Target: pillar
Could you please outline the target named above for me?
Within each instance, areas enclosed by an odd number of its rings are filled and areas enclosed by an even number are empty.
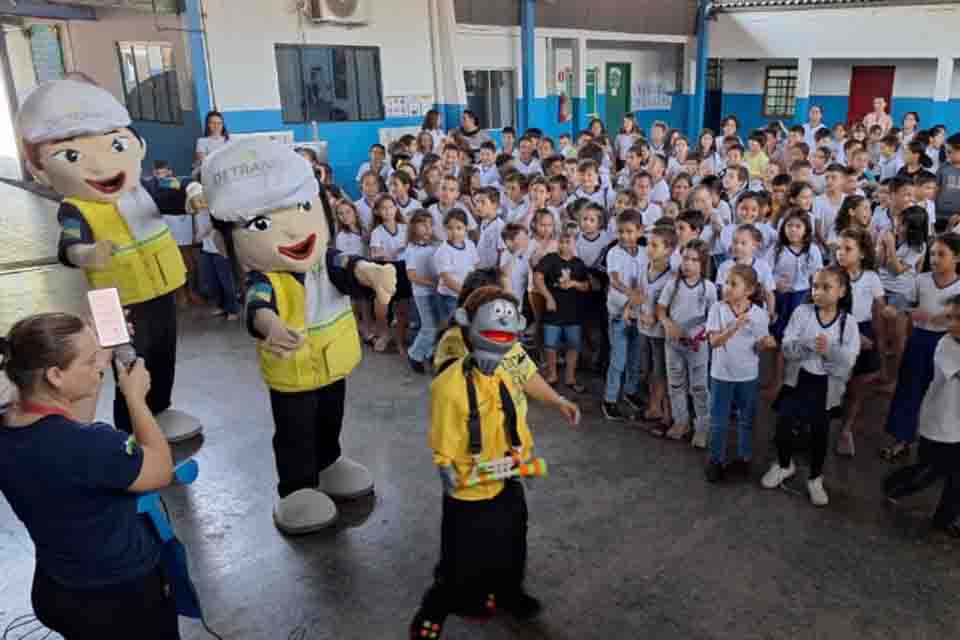
[[[535,29],[536,15],[535,0],[521,0],[521,37],[522,77],[522,93],[520,115],[520,127],[522,131],[534,125],[533,120],[536,83],[536,48]]]
[[[688,125],[689,138],[692,142],[703,128],[706,110],[707,72],[709,53],[709,0],[701,0],[698,12],[697,27],[697,41],[695,66],[696,78]]]
[[[459,127],[461,113],[466,107],[466,95],[463,74],[458,64],[455,45],[456,25],[453,0],[428,0],[428,6],[430,22],[430,43],[431,47],[434,87],[434,100],[437,108],[440,112],[443,125],[447,130]]]
[[[588,63],[587,54],[587,41],[585,37],[579,36],[573,40],[573,71],[575,79],[572,99],[573,103],[572,115],[573,131],[574,137],[587,126],[586,100],[586,71]]]
[[[940,124],[945,124],[947,117],[947,107],[952,91],[952,80],[954,68],[954,61],[952,57],[948,56],[940,56],[937,60],[937,69],[932,108],[929,123],[924,123],[925,127]]]
[[[796,94],[795,115],[794,120],[798,123],[806,122],[808,113],[810,106],[810,94],[812,75],[812,58],[798,58],[797,62],[798,76]]]
[[[187,38],[188,44],[194,99],[195,116],[198,120],[201,133],[204,127],[206,115],[209,111],[217,108],[215,97],[211,90],[212,82],[209,76],[207,61],[207,44],[204,29],[204,21],[202,11],[202,0],[185,0]]]

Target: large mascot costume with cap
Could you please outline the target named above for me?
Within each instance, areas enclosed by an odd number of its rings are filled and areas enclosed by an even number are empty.
[[[83,269],[92,288],[116,288],[135,328],[133,345],[152,374],[152,385],[146,401],[170,442],[186,440],[202,432],[197,419],[170,407],[176,364],[177,333],[175,291],[184,285],[186,270],[176,243],[161,214],[184,215],[188,208],[188,190],[159,190],[156,201],[140,184],[141,168],[147,145],[132,128],[129,113],[110,93],[92,83],[60,79],[41,85],[28,95],[17,116],[16,130],[30,170],[37,179],[64,197],[57,216],[62,227],[58,256],[65,265]],[[118,389],[114,406],[115,425],[122,430],[132,431],[125,399]]]
[[[273,443],[279,482],[274,522],[286,534],[310,533],[334,523],[338,512],[333,500],[359,497],[373,492],[373,481],[367,469],[341,454],[340,437],[345,404],[346,378],[361,360],[361,347],[349,295],[372,289],[381,301],[389,301],[396,287],[395,267],[371,263],[330,249],[332,213],[308,162],[290,148],[270,141],[239,141],[208,157],[201,168],[204,194],[216,226],[222,231],[228,252],[247,272],[246,324],[257,343],[260,368],[269,390],[275,425]]]

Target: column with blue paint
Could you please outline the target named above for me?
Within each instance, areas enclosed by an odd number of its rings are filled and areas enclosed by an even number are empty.
[[[211,98],[209,73],[207,63],[206,45],[204,31],[204,23],[202,15],[201,0],[185,0],[186,18],[186,27],[188,31],[189,53],[195,102],[195,115],[199,120],[199,124],[202,132],[205,122],[206,113],[215,107]]]
[[[535,53],[536,49],[535,28],[535,0],[521,0],[521,45],[522,67],[522,94],[520,116],[520,127],[523,131],[536,124],[532,122],[536,82]]]
[[[794,123],[801,124],[807,121],[808,113],[811,104],[810,97],[812,74],[812,59],[808,58],[798,58],[797,63],[797,85],[794,118]]]
[[[954,67],[954,61],[952,57],[948,56],[942,56],[937,58],[937,70],[931,111],[928,125],[946,124],[948,113],[948,105],[952,91],[952,83]]]

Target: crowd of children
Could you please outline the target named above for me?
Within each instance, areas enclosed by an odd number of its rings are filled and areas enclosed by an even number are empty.
[[[338,217],[337,249],[394,263],[401,277],[391,307],[375,308],[370,300],[355,300],[364,336],[379,352],[396,346],[416,373],[425,373],[471,272],[491,269],[502,289],[519,299],[529,324],[524,343],[549,385],[575,395],[587,393],[586,369],[602,379],[601,411],[607,420],[637,420],[654,435],[689,441],[707,452],[706,478],[714,483],[734,469],[749,470],[752,458],[752,428],[761,395],[760,372],[763,351],[771,352],[766,398],[776,414],[776,458],[761,483],[775,488],[794,473],[793,450],[797,432],[809,431],[811,465],[807,489],[814,505],[828,504],[822,477],[832,419],[843,420],[836,453],[853,457],[865,397],[871,389],[893,394],[886,428],[892,442],[879,453],[889,461],[905,458],[918,435],[920,403],[937,372],[934,355],[949,326],[950,308],[960,293],[960,133],[946,140],[943,126],[909,133],[856,126],[810,124],[786,129],[779,123],[749,134],[744,149],[735,116],[724,120],[722,133],[704,130],[695,143],[658,121],[646,137],[628,113],[618,134],[610,136],[599,119],[575,137],[563,134],[556,141],[531,128],[520,137],[507,126],[498,145],[487,139],[475,150],[456,132],[444,133],[429,116],[422,135],[402,137],[387,149],[377,143],[356,179],[363,196],[354,203],[335,185],[328,190]],[[727,428],[737,426],[737,456],[726,455]],[[418,332],[409,346],[405,334],[410,322]],[[318,177],[332,183],[329,166]]]

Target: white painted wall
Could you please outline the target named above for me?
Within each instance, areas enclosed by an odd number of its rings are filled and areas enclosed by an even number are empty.
[[[461,67],[461,76],[463,69],[514,69],[517,84],[515,88],[517,97],[521,97],[523,83],[520,37],[513,28],[466,25],[460,25],[455,40],[458,63]],[[536,37],[535,63],[538,70],[535,86],[535,97],[541,98],[547,95],[546,71],[547,66],[547,46],[545,37]]]
[[[118,41],[135,41],[168,43],[173,46],[181,103],[183,110],[193,110],[193,93],[191,84],[190,67],[184,32],[178,30],[158,31],[157,24],[162,29],[183,29],[184,25],[178,16],[159,16],[155,19],[152,14],[127,10],[97,9],[97,21],[73,21],[68,24],[64,46],[73,59],[73,66],[67,69],[83,71],[122,101],[124,97],[121,73],[116,47]]]
[[[960,3],[950,5],[915,7],[879,7],[873,8],[721,13],[710,24],[710,56],[717,58],[759,58],[782,57],[844,58],[870,59],[875,58],[934,58],[940,55],[948,56],[957,53],[956,35],[960,30]]]
[[[426,0],[397,0],[371,2],[371,17],[369,25],[349,28],[331,25],[315,24],[297,15],[291,1],[239,0],[206,0],[210,71],[219,107],[223,110],[279,110],[281,106],[274,48],[275,44],[297,44],[379,46],[384,95],[433,95],[433,71],[429,32],[429,18]]]
[[[665,82],[667,90],[674,91],[678,90],[682,47],[678,45],[646,46],[642,48],[590,48],[588,43],[588,66],[599,68],[598,81],[598,91],[606,93],[605,81],[606,77],[605,68],[606,63],[629,63],[631,67],[631,77],[633,81],[658,74]]]

